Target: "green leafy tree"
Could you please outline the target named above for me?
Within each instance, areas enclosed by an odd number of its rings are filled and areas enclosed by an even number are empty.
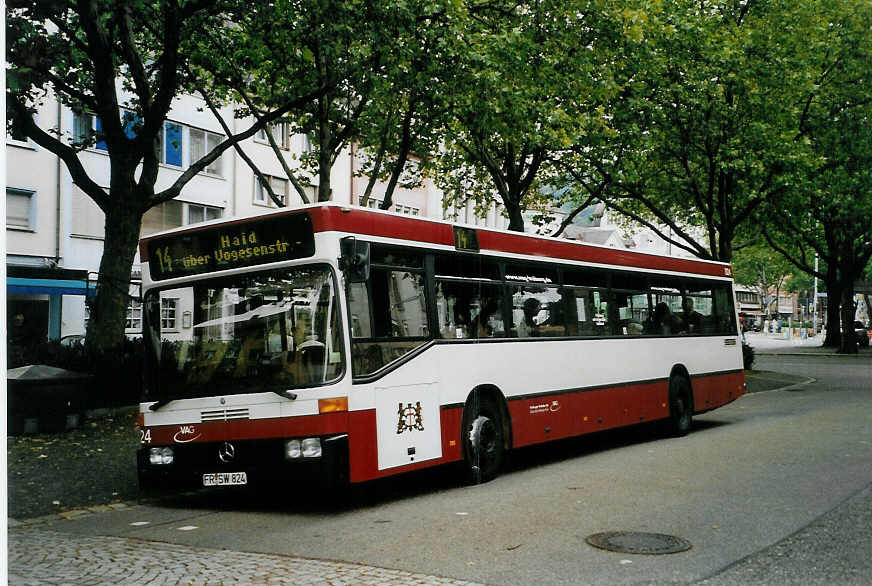
[[[856,352],[853,330],[854,312],[854,282],[861,277],[872,257],[872,87],[869,83],[872,72],[868,49],[872,41],[872,3],[831,0],[819,4],[818,33],[809,39],[817,58],[814,62],[815,79],[803,101],[798,123],[802,138],[809,145],[814,157],[809,163],[805,176],[791,185],[787,196],[768,208],[762,225],[768,242],[799,269],[824,280],[828,297],[827,335],[824,344],[848,353]],[[815,254],[821,260],[825,269],[814,270]]]
[[[128,284],[144,212],[177,196],[188,182],[236,143],[254,135],[259,129],[328,91],[313,72],[314,60],[295,39],[305,30],[306,6],[207,0],[181,2],[176,0],[132,1],[12,0],[7,3],[7,124],[17,133],[25,135],[63,160],[75,184],[99,206],[106,216],[104,249],[86,343],[95,356],[108,355],[121,344],[128,300]],[[266,113],[246,130],[228,137],[181,173],[169,187],[158,191],[155,187],[158,176],[160,132],[175,97],[205,87],[218,102],[242,101],[235,92],[239,86],[246,90]],[[51,97],[80,113],[91,113],[101,120],[100,130],[91,136],[71,137],[40,127],[34,117],[38,105]],[[81,151],[98,140],[106,144],[110,168],[109,191],[105,191],[81,162]],[[285,77],[294,68],[300,75]]]
[[[765,314],[767,319],[771,319],[773,307],[777,311],[777,302],[780,291],[784,286],[794,267],[780,255],[767,246],[761,245],[755,245],[742,250],[733,257],[732,264],[733,272],[736,282],[748,287],[759,296],[761,304],[760,310]]]
[[[465,57],[459,61],[453,105],[440,164],[439,182],[445,193],[444,205],[463,205],[472,200],[480,212],[496,200],[504,205],[510,230],[524,231],[524,210],[546,202],[558,170],[552,162],[556,154],[569,147],[580,135],[599,131],[608,124],[596,106],[616,91],[609,76],[609,56],[614,36],[618,34],[615,15],[620,9],[613,3],[597,0],[560,1],[542,0],[520,4],[503,2],[484,3],[469,19],[469,26],[463,38],[468,47]]]
[[[428,170],[431,160],[430,154],[439,151],[443,134],[444,120],[452,102],[456,78],[456,64],[467,48],[460,40],[469,15],[463,2],[435,3],[430,0],[418,0],[390,5],[385,18],[380,25],[390,38],[386,43],[388,50],[372,92],[370,107],[362,114],[356,138],[364,162],[357,175],[370,177],[361,199],[365,206],[378,179],[387,182],[380,208],[387,209],[392,205],[394,192],[398,186],[413,187],[420,185]],[[417,157],[415,166],[411,170],[407,164],[411,155]]]
[[[808,155],[794,122],[811,77],[806,62],[812,50],[804,45],[814,12],[814,2],[716,0],[712,1],[669,0],[664,2],[648,2],[629,20],[622,56],[616,63],[615,78],[622,91],[605,105],[615,134],[576,145],[568,167],[582,184],[601,185],[601,198],[612,209],[645,226],[676,246],[702,258],[729,261],[741,241],[742,228],[764,202],[783,194]]]

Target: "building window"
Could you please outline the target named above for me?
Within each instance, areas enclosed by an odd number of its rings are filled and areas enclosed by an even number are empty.
[[[420,209],[410,206],[401,205],[397,204],[394,208],[395,212],[406,215],[416,216],[420,214]]]
[[[138,299],[131,299],[127,309],[125,329],[130,330],[141,331],[142,327],[142,302]]]
[[[302,134],[302,147],[301,149],[302,153],[309,153],[314,152],[314,144],[309,134]]]
[[[164,331],[177,329],[177,311],[178,299],[172,298],[161,298],[161,329]]]
[[[14,229],[31,230],[35,230],[36,226],[36,218],[35,205],[36,195],[34,191],[21,189],[6,188],[6,222],[7,228]]]
[[[75,113],[73,121],[73,143],[85,143],[90,140],[93,130],[93,116],[89,114],[83,114]]]
[[[184,164],[182,157],[183,152],[182,141],[183,134],[181,125],[171,122],[165,122],[161,134],[162,147],[161,152],[161,162],[165,164],[180,167]]]
[[[268,175],[264,175],[270,186],[274,194],[279,198],[283,205],[287,202],[289,182],[287,179]],[[262,182],[255,177],[255,185],[253,201],[255,204],[267,206],[274,204]]]
[[[73,140],[74,144],[89,144],[93,137],[102,131],[102,123],[99,117],[89,113],[74,113],[73,130]],[[98,150],[107,151],[108,149],[105,140],[97,140],[93,147]]]
[[[222,208],[195,204],[187,204],[188,216],[187,224],[191,224],[211,220],[222,218]]]
[[[363,196],[358,197],[358,205],[364,207],[374,209],[378,207],[382,202],[372,197],[368,198],[365,207],[363,201]]]
[[[221,135],[202,130],[192,128],[189,132],[191,153],[191,163],[195,162],[199,160],[214,149],[221,141]],[[220,156],[205,168],[205,173],[222,177],[221,158]]]
[[[284,150],[288,150],[290,146],[290,125],[286,122],[280,122],[269,125],[269,129],[277,145]],[[266,133],[266,129],[260,129],[255,136],[256,142],[269,143]]]
[[[128,139],[135,139],[137,135],[137,131],[142,125],[142,119],[133,112],[126,110],[122,110],[122,121],[124,125],[123,129],[125,134]]]
[[[143,215],[141,229],[141,235],[146,235],[170,229],[179,227],[183,225],[183,203],[172,200],[158,205],[150,209]]]

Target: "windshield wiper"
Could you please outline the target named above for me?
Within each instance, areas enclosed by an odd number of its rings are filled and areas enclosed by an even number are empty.
[[[173,399],[172,399],[166,398],[168,399],[162,399],[150,405],[149,408],[150,411],[156,411],[167,404],[171,402]]]
[[[270,391],[282,397],[293,401],[297,399],[297,394],[293,393],[288,390],[274,389],[270,389]]]

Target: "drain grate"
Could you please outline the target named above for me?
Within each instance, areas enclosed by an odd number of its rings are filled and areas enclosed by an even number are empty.
[[[691,543],[684,539],[674,536],[662,534],[625,531],[615,531],[594,534],[586,538],[587,543],[597,548],[620,553],[657,555],[676,553],[688,550],[692,547]]]

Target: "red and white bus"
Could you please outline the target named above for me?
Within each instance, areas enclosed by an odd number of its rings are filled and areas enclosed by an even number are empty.
[[[662,420],[679,436],[689,431],[692,416],[736,400],[745,390],[730,266],[722,263],[668,257],[330,204],[200,225],[151,236],[141,242],[147,381],[140,422],[142,445],[137,457],[140,480],[146,486],[215,486],[272,483],[277,474],[292,482],[355,483],[431,466],[462,461],[471,481],[486,481],[497,475],[506,450],[627,425]]]

